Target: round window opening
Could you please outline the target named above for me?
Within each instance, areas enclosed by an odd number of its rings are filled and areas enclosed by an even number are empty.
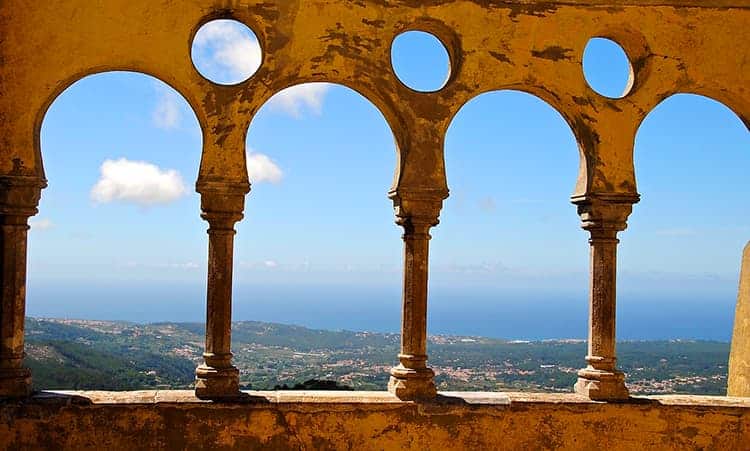
[[[585,47],[583,58],[583,69],[586,82],[594,91],[603,96],[616,99],[624,97],[629,93],[633,83],[633,71],[629,58],[621,46],[612,40],[604,38],[592,38]]]
[[[250,28],[240,22],[233,20],[220,19],[208,22],[199,29],[192,42],[191,56],[194,66],[203,77],[212,82],[224,85],[234,85],[247,80],[257,71],[261,64],[262,58],[262,51],[256,36]]]
[[[398,35],[394,40],[391,49],[391,61],[395,74],[402,83],[413,90],[421,92],[434,92],[443,88],[449,79],[451,70],[450,58],[446,49],[442,42],[435,35],[421,31],[408,31]]]

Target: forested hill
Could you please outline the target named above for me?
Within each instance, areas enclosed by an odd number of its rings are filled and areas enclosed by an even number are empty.
[[[195,368],[201,361],[205,331],[203,323],[167,323],[139,324],[123,322],[26,318],[27,365],[33,370],[35,389],[101,389],[108,390],[162,388],[189,388],[193,382]],[[241,371],[241,383],[247,389],[301,388],[334,389],[386,389],[389,369],[395,364],[399,346],[399,335],[365,332],[316,330],[298,326],[258,322],[237,322],[232,325],[234,361]],[[429,340],[430,365],[436,372],[436,381],[440,390],[499,390],[570,391],[586,352],[583,340],[512,341],[463,336],[431,336]],[[729,344],[720,342],[671,340],[618,343],[619,365],[628,375],[628,382],[633,393],[686,393],[725,394]]]

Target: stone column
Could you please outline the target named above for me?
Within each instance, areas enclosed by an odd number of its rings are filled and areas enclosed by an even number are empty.
[[[734,325],[728,371],[728,396],[750,397],[750,243],[748,243],[743,253],[737,302],[736,307]]]
[[[27,244],[28,218],[36,214],[42,188],[46,187],[46,181],[35,177],[13,176],[2,176],[0,180],[0,337],[0,397],[23,397],[31,394],[31,372],[23,367],[24,351],[24,335],[27,256]]]
[[[579,371],[575,391],[596,400],[610,400],[627,399],[629,394],[624,381],[624,374],[616,368],[616,294],[617,272],[617,234],[627,227],[627,219],[632,210],[632,204],[638,201],[637,197],[616,197],[589,196],[573,199],[582,220],[582,227],[590,233],[590,275],[589,308],[588,351],[586,358],[587,367]]]
[[[201,194],[202,218],[209,223],[208,234],[209,238],[208,257],[206,341],[203,364],[196,369],[196,383],[195,392],[197,397],[207,399],[233,398],[240,395],[239,384],[239,370],[232,364],[231,341],[232,286],[234,225],[243,218],[244,198],[249,189],[249,184],[211,183],[198,183],[198,190]]]
[[[398,356],[400,364],[392,369],[388,389],[401,399],[409,400],[434,398],[437,394],[433,379],[434,371],[427,367],[427,311],[428,271],[430,228],[438,224],[438,219],[443,199],[428,196],[424,197],[409,197],[393,195],[396,208],[396,223],[404,228],[404,257],[402,303],[401,349]]]

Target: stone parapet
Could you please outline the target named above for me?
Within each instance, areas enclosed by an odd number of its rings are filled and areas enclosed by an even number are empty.
[[[420,450],[481,449],[511,450],[532,449],[705,449],[742,450],[750,443],[750,399],[700,396],[669,396],[635,397],[624,403],[599,403],[574,394],[443,392],[432,402],[404,402],[386,392],[244,392],[245,399],[227,403],[216,403],[197,399],[192,391],[136,391],[132,392],[45,392],[24,401],[7,401],[0,403],[0,449],[110,450],[235,449],[416,449]]]

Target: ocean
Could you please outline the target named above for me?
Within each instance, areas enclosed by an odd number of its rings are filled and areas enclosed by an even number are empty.
[[[445,334],[531,340],[562,338],[585,338],[588,313],[586,293],[523,293],[470,287],[461,289],[432,289],[429,302],[428,330],[430,334]],[[300,325],[312,328],[335,330],[361,330],[381,332],[398,332],[400,327],[400,292],[396,289],[370,286],[293,285],[243,285],[235,288],[232,317],[235,321],[250,320]],[[27,315],[37,317],[116,320],[144,323],[168,321],[175,322],[201,322],[205,320],[205,286],[200,284],[110,284],[93,282],[85,284],[48,283],[29,286],[27,297]],[[663,295],[652,298],[634,298],[630,295],[622,295],[618,300],[617,340],[698,339],[727,341],[731,339],[735,299],[728,293],[716,298],[700,295],[691,298]]]

